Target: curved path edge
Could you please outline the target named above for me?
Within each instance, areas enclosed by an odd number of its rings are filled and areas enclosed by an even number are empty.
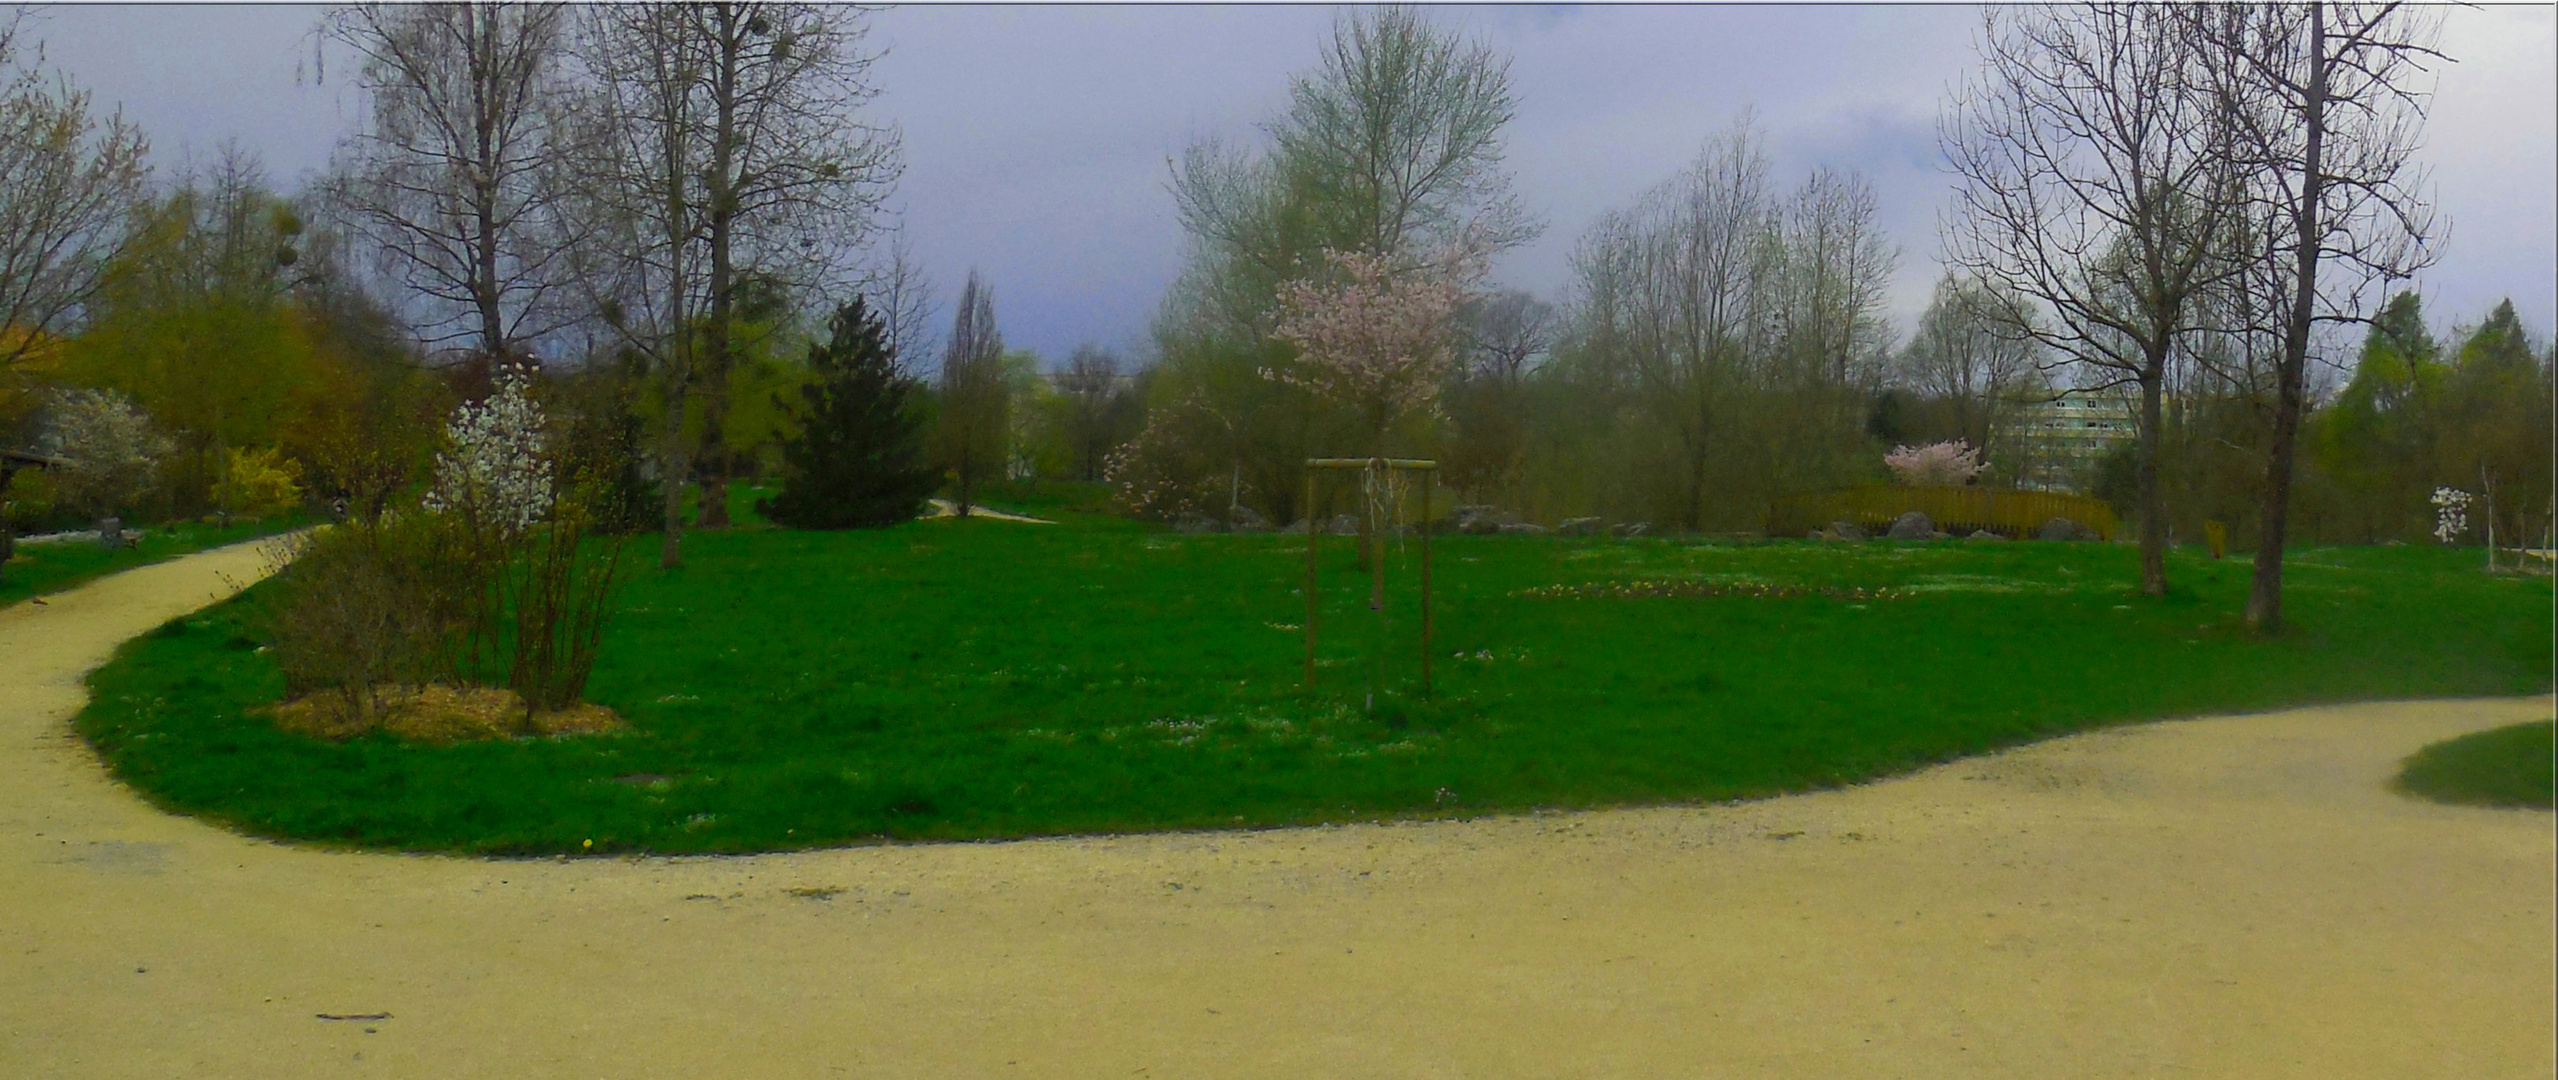
[[[0,613],[0,1074],[55,1077],[548,1076],[1170,1077],[2549,1076],[2556,1066],[2558,830],[2550,813],[2434,806],[2385,789],[2401,757],[2442,737],[2551,715],[2548,697],[2356,705],[2108,728],[1845,790],[1742,804],[1308,829],[855,849],[751,857],[512,861],[336,852],[257,841],[152,809],[115,781],[68,727],[85,676],[126,638],[224,597],[263,569],[257,544],[147,566]]]

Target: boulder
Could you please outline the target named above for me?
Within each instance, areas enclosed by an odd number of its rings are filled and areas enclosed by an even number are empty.
[[[2003,542],[2007,539],[1999,534],[1985,530],[1977,530],[1965,538],[1977,541],[1996,541]]]
[[[1951,534],[1943,530],[1936,530],[1929,533],[1926,538],[1930,540],[1945,540],[1951,538]]]
[[[1360,530],[1360,520],[1355,514],[1337,514],[1327,525],[1327,532],[1332,535],[1343,536],[1356,536]]]
[[[2096,538],[2094,532],[2076,521],[2062,517],[2053,517],[2042,524],[2037,533],[2038,539],[2048,541],[2076,541]]]
[[[1175,530],[1182,533],[1195,535],[1220,531],[1220,524],[1214,519],[1196,512],[1185,512],[1173,518],[1172,525]]]
[[[1301,536],[1306,535],[1309,529],[1309,523],[1302,519],[1291,523],[1279,530],[1280,534],[1291,536]]]
[[[1889,529],[1887,537],[1894,540],[1908,540],[1927,539],[1938,532],[1932,519],[1923,512],[1913,510],[1900,515]]]
[[[1501,523],[1488,513],[1461,517],[1457,520],[1456,529],[1460,533],[1472,535],[1491,535],[1501,531]]]
[[[1546,527],[1531,523],[1508,523],[1499,526],[1499,534],[1504,535],[1513,535],[1536,536],[1546,535],[1550,532]]]
[[[1861,541],[1868,539],[1868,535],[1858,526],[1851,522],[1840,520],[1831,522],[1826,531],[1834,538],[1840,540]]]
[[[1611,526],[1608,531],[1611,536],[1623,539],[1641,537],[1647,534],[1649,530],[1649,523],[1639,522],[1631,522]]]
[[[1270,524],[1267,518],[1249,506],[1239,505],[1231,509],[1229,519],[1231,530],[1238,532],[1263,532],[1270,530]]]
[[[1577,517],[1564,519],[1555,530],[1558,535],[1577,537],[1598,536],[1603,530],[1603,520],[1597,517]]]

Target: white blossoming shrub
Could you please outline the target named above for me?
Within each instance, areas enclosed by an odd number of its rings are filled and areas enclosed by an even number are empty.
[[[2448,487],[2437,487],[2430,500],[2436,509],[2437,521],[2433,534],[2440,543],[2452,544],[2468,530],[2466,511],[2474,496],[2462,490]]]
[[[1143,431],[1106,457],[1103,480],[1113,488],[1116,504],[1126,513],[1143,519],[1171,520],[1184,514],[1222,511],[1230,497],[1225,467],[1210,452],[1220,433],[1207,424],[1193,401],[1187,399],[1154,411]]]
[[[122,512],[148,495],[156,484],[160,463],[174,451],[175,445],[128,397],[111,390],[68,389],[55,392],[47,407],[50,429],[44,448],[70,461],[55,480],[61,500],[94,516],[110,516]]]
[[[546,417],[529,392],[529,380],[522,372],[509,370],[500,374],[495,388],[483,402],[458,406],[446,430],[450,449],[437,455],[434,483],[422,504],[429,512],[460,514],[476,528],[489,530],[506,537],[521,533],[543,518],[553,503],[555,479],[546,441]]]

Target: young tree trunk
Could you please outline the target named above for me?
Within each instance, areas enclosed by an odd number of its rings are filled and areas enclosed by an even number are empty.
[[[661,468],[663,527],[659,564],[662,570],[681,566],[680,546],[683,526],[681,504],[684,489],[690,480],[691,466],[685,436],[687,403],[691,390],[691,329],[688,324],[686,247],[691,235],[687,225],[690,209],[685,197],[687,152],[678,127],[670,130],[663,141],[664,173],[656,179],[664,185],[669,272],[667,278],[670,336],[664,343],[666,413]]]
[[[661,460],[661,484],[663,523],[659,564],[662,570],[680,566],[680,546],[683,526],[681,504],[690,466],[683,435],[686,413],[687,382],[680,373],[670,373],[666,421],[667,425]]]
[[[737,152],[737,81],[740,62],[742,7],[722,5],[715,8],[721,57],[710,78],[714,111],[708,191],[709,312],[706,327],[702,441],[703,493],[698,528],[724,528],[730,525],[727,494],[732,462],[725,443],[728,379],[731,366],[735,279],[733,252],[736,195],[733,169]]]
[[[505,362],[507,346],[500,294],[498,215],[498,177],[494,169],[473,169],[470,193],[474,232],[472,299],[477,309],[483,351],[494,365]],[[496,128],[500,118],[488,96],[489,88],[483,78],[470,79],[475,164],[500,160]],[[478,7],[463,4],[460,12],[465,36],[472,41],[471,56],[475,70],[495,57],[495,21]]]
[[[2167,589],[2164,561],[2166,546],[2166,523],[2160,493],[2158,458],[2162,416],[2162,390],[2165,346],[2153,349],[2141,381],[2142,411],[2138,441],[2138,507],[2140,518],[2140,591],[2147,596],[2163,596]]]
[[[2250,629],[2271,635],[2281,630],[2281,584],[2296,437],[2304,402],[2305,361],[2316,302],[2316,280],[2323,229],[2319,217],[2324,190],[2323,151],[2328,74],[2323,3],[2310,5],[2310,83],[2305,94],[2305,138],[2302,182],[2293,214],[2296,235],[2294,295],[2285,322],[2277,407],[2264,489],[2258,543],[2243,621]]]

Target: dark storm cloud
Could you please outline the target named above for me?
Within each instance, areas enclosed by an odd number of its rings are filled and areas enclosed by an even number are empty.
[[[971,267],[992,283],[1007,339],[1055,359],[1083,340],[1135,347],[1180,262],[1182,242],[1166,186],[1168,160],[1199,137],[1253,143],[1260,123],[1285,107],[1288,75],[1314,64],[1331,8],[1260,7],[924,7],[884,11],[874,22],[880,113],[905,129],[908,172],[895,200],[914,246],[948,295]],[[1510,53],[1520,112],[1508,138],[1517,194],[1548,229],[1494,268],[1500,281],[1553,295],[1566,287],[1571,246],[1596,217],[1664,179],[1746,108],[1756,113],[1779,187],[1792,187],[1817,165],[1859,172],[1875,185],[1883,225],[1902,251],[1892,302],[1897,317],[1914,316],[1936,276],[1936,214],[1948,195],[1933,126],[1944,90],[1971,69],[1975,10],[1951,7],[1441,7],[1433,15]],[[2437,321],[2474,320],[2509,293],[2536,332],[2547,333],[2558,310],[2558,50],[2548,7],[2451,11],[2444,46],[2462,61],[2444,73],[2425,152],[2455,232],[2441,265],[2421,281]],[[354,113],[341,70],[315,83],[309,32],[317,9],[288,7],[50,8],[39,27],[56,63],[147,127],[163,162],[208,155],[227,137],[262,153],[281,182],[318,168]]]

